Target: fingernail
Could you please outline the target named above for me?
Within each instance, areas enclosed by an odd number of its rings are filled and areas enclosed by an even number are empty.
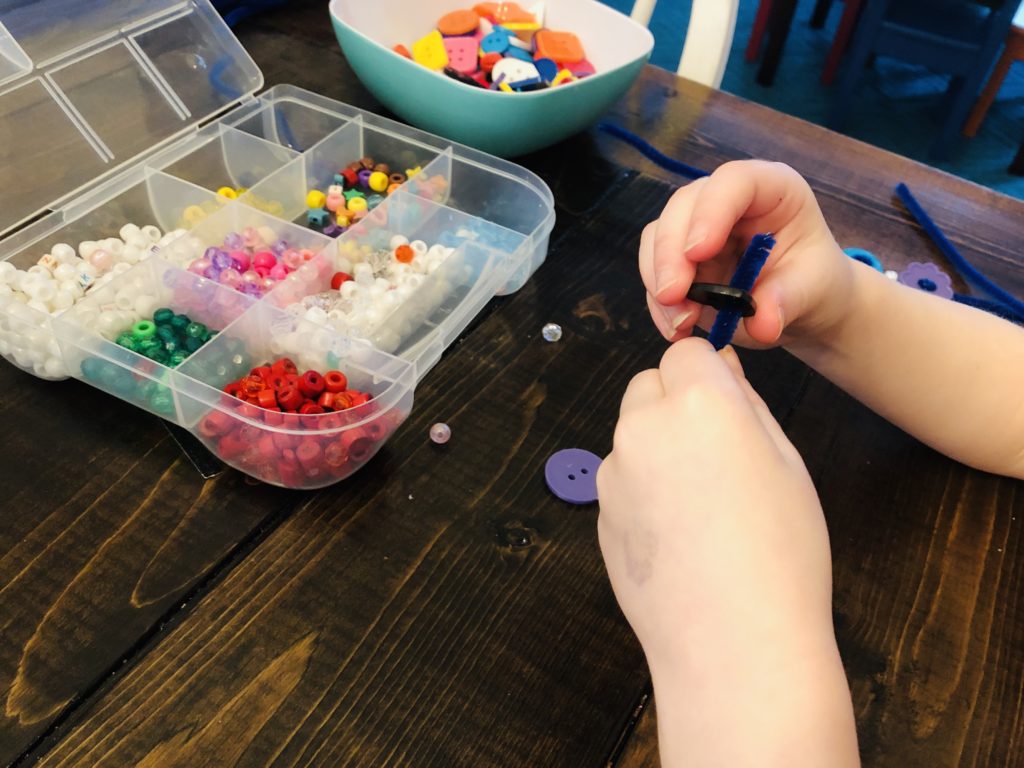
[[[679,281],[679,277],[676,275],[674,270],[664,268],[656,272],[655,277],[655,291],[656,295],[660,295],[673,286]]]
[[[693,310],[687,310],[677,315],[674,320],[671,320],[671,327],[676,333],[680,328],[693,314]]]
[[[783,331],[785,327],[785,317],[783,308],[780,303],[777,311],[779,322],[779,330],[775,340],[777,342],[781,336]]]
[[[707,238],[707,233],[700,230],[696,230],[689,233],[688,239],[683,249],[684,255],[688,253],[694,248],[704,242]]]

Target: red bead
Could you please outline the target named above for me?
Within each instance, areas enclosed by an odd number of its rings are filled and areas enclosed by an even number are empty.
[[[333,393],[337,393],[345,391],[348,383],[347,378],[341,371],[332,370],[325,373],[323,377],[325,389],[329,392]]]
[[[340,171],[340,176],[341,174],[345,180],[344,188],[348,189],[356,185],[358,181],[358,175],[355,169],[349,167]]]
[[[265,409],[264,422],[269,426],[280,426],[284,420],[284,415],[280,407],[276,406],[276,405]]]
[[[324,461],[327,466],[333,468],[337,468],[342,466],[348,462],[348,455],[347,450],[341,442],[329,442],[324,449]]]
[[[268,462],[277,458],[278,454],[278,450],[274,444],[272,436],[268,434],[264,434],[257,442],[257,450],[262,460]]]
[[[250,376],[257,376],[264,380],[266,380],[271,374],[272,370],[270,366],[263,365],[253,368],[250,372]]]
[[[334,402],[334,409],[337,411],[342,411],[352,407],[351,397],[351,393],[347,392],[335,393]]]
[[[394,254],[397,261],[407,264],[412,262],[415,256],[415,253],[411,247],[405,243],[396,247]]]
[[[281,408],[286,411],[296,411],[303,403],[303,398],[301,393],[298,388],[293,385],[288,384],[277,391],[277,401]]]
[[[229,395],[233,396],[237,396],[239,392],[240,388],[239,382],[235,381],[225,386],[223,391]]]
[[[287,358],[280,358],[271,365],[271,368],[274,373],[287,375],[288,374],[297,374],[297,367],[291,359]]]
[[[323,391],[317,400],[317,404],[326,411],[334,410],[333,402],[334,398],[334,393],[327,391]]]
[[[220,411],[213,411],[208,414],[200,421],[199,428],[200,434],[207,438],[224,435],[229,432],[234,426],[234,420],[227,414]]]
[[[323,377],[317,371],[308,371],[299,379],[299,388],[302,393],[310,398],[315,398],[323,391],[325,386]]]
[[[353,407],[362,405],[370,401],[371,397],[369,394],[356,391],[351,391],[348,393]]]
[[[307,401],[301,405],[298,411],[299,413],[304,415],[321,414],[325,412],[321,406],[311,401]]]
[[[286,384],[286,380],[284,375],[279,373],[272,373],[266,380],[268,387],[276,391]]]
[[[387,427],[383,420],[378,418],[367,423],[364,427],[369,438],[376,441],[381,441],[387,437]]]
[[[237,458],[246,450],[247,446],[245,442],[239,439],[237,435],[233,434],[229,434],[224,436],[218,441],[217,450],[218,455],[222,458],[229,461]]]
[[[373,441],[366,436],[362,429],[355,427],[343,433],[341,437],[342,444],[347,450],[349,457],[352,462],[360,463],[368,459],[372,451]]]
[[[309,440],[301,443],[295,450],[296,457],[308,476],[312,477],[321,473],[323,469],[322,463],[323,453],[321,447],[316,441]]]
[[[268,408],[277,406],[277,398],[274,391],[271,389],[262,389],[257,396],[257,404],[262,408]]]
[[[352,276],[344,272],[339,271],[332,276],[331,283],[331,288],[338,291],[343,283],[353,280]]]

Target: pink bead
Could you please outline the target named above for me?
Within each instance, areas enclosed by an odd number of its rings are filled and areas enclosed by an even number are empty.
[[[220,273],[219,282],[224,285],[233,288],[238,288],[242,283],[242,274],[237,270],[229,268],[224,270]]]
[[[204,276],[207,271],[212,266],[210,260],[204,258],[200,258],[192,261],[188,268],[189,271],[195,274]]]
[[[327,195],[325,206],[329,212],[336,212],[339,207],[343,206],[344,202],[344,199],[342,195]]]
[[[266,251],[262,251],[254,254],[252,261],[253,266],[257,269],[261,267],[269,269],[277,263],[273,253]]]
[[[288,271],[286,267],[282,264],[277,264],[269,271],[269,277],[275,280],[282,280],[287,277]]]
[[[277,281],[270,277],[265,277],[262,282],[262,287],[264,291],[268,291],[275,286]]]
[[[296,269],[304,263],[302,256],[299,252],[292,250],[287,250],[282,256],[281,260],[286,267],[291,270]]]
[[[257,272],[250,270],[241,274],[243,285],[259,285],[262,278]]]
[[[249,269],[251,265],[251,259],[248,253],[240,250],[230,252],[231,257],[235,263],[239,272],[243,272]]]
[[[89,256],[89,262],[98,269],[105,272],[111,269],[114,264],[114,258],[110,253],[103,249],[98,248]]]
[[[242,232],[243,243],[245,247],[252,248],[257,247],[257,244],[261,241],[255,229],[251,227],[246,227]]]
[[[264,266],[256,266],[252,269],[262,278],[264,278],[269,276],[271,269],[272,268]]]
[[[314,252],[308,249],[304,249],[301,251],[301,255],[304,262],[310,261],[314,258],[315,254]]]

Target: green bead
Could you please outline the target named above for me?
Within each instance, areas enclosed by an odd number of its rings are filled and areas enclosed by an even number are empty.
[[[135,338],[129,333],[122,333],[116,338],[115,343],[122,347],[135,352],[138,344]]]
[[[172,309],[164,307],[156,310],[153,317],[153,321],[158,325],[162,325],[170,323],[173,318],[174,318],[175,314]]]
[[[166,341],[162,344],[162,348],[169,354],[171,354],[181,349],[184,345],[176,339],[172,340]]]
[[[193,322],[188,324],[185,330],[186,335],[193,338],[202,339],[204,338],[207,332],[206,326],[200,323]]]
[[[138,400],[147,400],[158,390],[159,386],[156,382],[146,379],[141,381],[136,391]]]
[[[93,381],[97,381],[101,379],[103,372],[103,366],[102,361],[91,357],[83,360],[81,364],[81,370],[84,377],[88,380]]]
[[[161,390],[149,398],[149,402],[152,409],[158,413],[165,414],[172,414],[174,410],[173,398],[165,388],[161,388]]]
[[[156,332],[157,337],[165,341],[176,341],[179,335],[177,331],[171,326],[164,324],[158,324]]]
[[[150,339],[156,334],[156,326],[152,321],[144,320],[138,322],[132,326],[131,333],[136,339]]]
[[[180,350],[172,352],[168,363],[170,367],[175,368],[182,364],[188,358],[188,353]]]
[[[184,347],[189,353],[193,353],[203,346],[205,342],[203,339],[192,337],[185,338]]]
[[[183,332],[185,328],[189,325],[191,321],[186,315],[178,314],[173,317],[170,321],[171,326]]]

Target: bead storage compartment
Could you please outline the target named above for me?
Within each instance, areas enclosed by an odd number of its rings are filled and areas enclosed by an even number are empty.
[[[57,34],[32,37],[21,13],[10,31],[26,48],[26,64],[9,74],[0,66],[0,116],[27,157],[0,172],[33,179],[34,188],[0,211],[0,261],[26,271],[44,257],[40,270],[85,280],[69,307],[35,276],[29,282],[33,295],[14,299],[0,287],[0,353],[33,375],[55,379],[71,375],[192,431],[224,462],[265,481],[294,488],[318,488],[348,475],[374,454],[410,411],[415,384],[492,295],[517,290],[544,259],[554,218],[552,194],[541,180],[521,167],[292,86],[277,86],[255,98],[262,76],[206,0],[145,0],[132,8],[40,0],[54,19],[65,15],[79,22]],[[331,237],[309,227],[309,191],[329,192],[339,170],[369,156],[409,177]],[[285,356],[304,370],[343,375],[350,389],[324,400],[331,412],[277,412],[268,390],[253,404],[223,391],[234,380]],[[358,323],[337,325],[300,302],[331,291],[385,300]],[[243,266],[264,269],[257,291],[251,275],[239,283]],[[48,60],[42,48],[56,38],[60,49]],[[26,172],[57,165],[65,174]],[[96,249],[130,254],[110,259]],[[14,17],[0,8],[0,26]]]
[[[174,371],[185,422],[197,437],[224,462],[265,482],[290,488],[311,489],[322,487],[344,479],[372,458],[411,411],[417,371],[414,364],[379,351],[367,342],[346,337],[278,310],[264,302],[259,302]],[[284,358],[294,361],[299,374],[309,371],[340,371],[347,380],[347,387],[373,396],[368,402],[333,412],[303,414],[271,410],[240,400],[222,389],[257,367]]]

